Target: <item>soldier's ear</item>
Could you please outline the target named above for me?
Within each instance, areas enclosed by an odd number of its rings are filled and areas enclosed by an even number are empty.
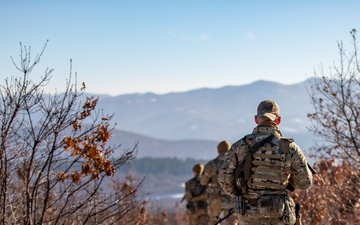
[[[275,119],[277,120],[275,121],[278,126],[281,122],[281,116],[279,116]]]
[[[255,122],[257,124],[259,124],[259,119],[257,115],[254,116]]]

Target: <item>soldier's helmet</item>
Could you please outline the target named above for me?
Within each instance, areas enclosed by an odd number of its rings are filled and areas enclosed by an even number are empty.
[[[230,146],[231,146],[229,141],[225,140],[223,141],[222,141],[218,144],[217,149],[219,154],[223,154],[227,152],[230,148]]]
[[[196,175],[201,175],[203,173],[204,169],[204,165],[201,163],[196,164],[193,168],[192,171],[195,172]]]

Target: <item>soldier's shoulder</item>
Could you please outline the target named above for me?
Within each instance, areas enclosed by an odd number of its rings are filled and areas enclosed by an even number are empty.
[[[233,150],[237,148],[246,144],[246,139],[249,139],[254,138],[254,134],[248,134],[246,135],[232,144],[231,149],[233,149]]]
[[[196,182],[196,178],[194,177],[185,182],[185,184],[191,184],[195,182]]]
[[[209,161],[205,164],[205,169],[211,167],[213,167],[215,165],[215,161],[216,159],[216,158]]]
[[[290,137],[281,137],[280,140],[290,143],[293,143],[294,141],[294,139]]]
[[[296,152],[301,151],[300,147],[298,146],[293,138],[289,137],[281,137],[278,142],[279,146],[283,145],[288,146],[288,151],[289,149],[290,153],[292,153]]]

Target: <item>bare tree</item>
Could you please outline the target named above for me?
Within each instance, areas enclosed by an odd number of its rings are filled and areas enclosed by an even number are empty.
[[[107,143],[115,126],[110,124],[112,115],[104,115],[103,111],[96,108],[98,98],[84,96],[85,84],[78,90],[76,76],[73,79],[71,64],[69,78],[66,83],[65,91],[61,94],[45,94],[43,89],[51,79],[52,70],[47,69],[38,83],[29,78],[33,68],[39,63],[48,41],[40,53],[31,61],[31,48],[20,45],[20,63],[16,64],[12,58],[14,65],[23,75],[9,78],[0,87],[0,208],[0,224],[22,224],[26,225],[45,224],[137,224],[141,219],[140,211],[144,214],[144,202],[138,199],[137,191],[141,184],[129,178],[122,183],[116,181],[115,172],[125,163],[135,157],[136,148],[125,150],[118,157],[114,157],[114,151],[121,146],[108,146]]]
[[[320,138],[324,142],[319,142],[315,148],[326,157],[335,157],[341,159],[347,159],[356,164],[360,165],[360,85],[360,73],[356,35],[356,30],[352,29],[350,32],[352,39],[352,49],[349,53],[345,49],[342,42],[338,42],[339,56],[339,62],[330,68],[329,74],[326,74],[322,68],[320,68],[320,74],[316,73],[316,77],[311,84],[310,96],[312,104],[314,108],[314,112],[308,114],[308,118],[313,122],[309,129],[310,131]]]

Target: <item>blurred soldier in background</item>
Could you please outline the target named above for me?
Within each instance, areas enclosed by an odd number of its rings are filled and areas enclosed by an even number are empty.
[[[246,224],[257,225],[292,225],[296,223],[295,205],[294,201],[289,195],[287,189],[305,189],[309,188],[313,180],[312,172],[302,151],[292,138],[284,138],[278,127],[281,120],[279,107],[273,100],[264,100],[258,106],[255,121],[257,125],[252,132],[232,145],[226,156],[218,177],[220,185],[226,192],[234,198],[235,206],[235,211],[239,216],[239,223],[242,225]]]
[[[230,143],[225,140],[219,143],[217,147],[218,155],[216,158],[210,161],[205,165],[204,172],[200,179],[202,185],[207,186],[207,190],[208,196],[207,200],[208,206],[209,224],[213,225],[218,221],[217,217],[221,217],[221,213],[228,214],[229,209],[233,207],[232,198],[223,191],[220,186],[218,182],[218,175],[221,167],[225,158],[225,154],[226,154],[230,147]],[[226,224],[233,225],[237,224],[237,215],[232,215],[223,222]]]
[[[186,206],[187,210],[186,211],[189,216],[190,225],[207,225],[208,223],[207,205],[206,201],[207,197],[206,190],[206,186],[200,185],[200,177],[203,172],[204,168],[203,164],[199,163],[194,166],[192,171],[194,177],[185,183],[185,193],[184,198],[187,202]]]

